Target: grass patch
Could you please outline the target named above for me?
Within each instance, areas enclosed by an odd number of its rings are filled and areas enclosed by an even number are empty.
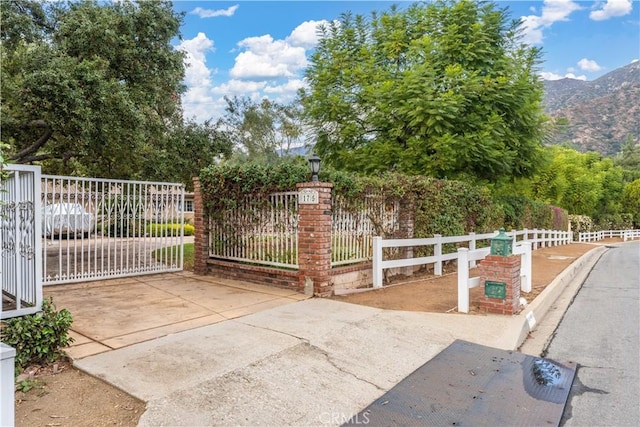
[[[194,267],[194,243],[187,243],[183,245],[184,255],[184,262],[183,266],[184,270],[193,271]],[[178,252],[179,248],[179,244],[175,246],[167,247],[155,250],[153,253],[153,257],[156,258],[165,259],[172,254],[175,256]]]

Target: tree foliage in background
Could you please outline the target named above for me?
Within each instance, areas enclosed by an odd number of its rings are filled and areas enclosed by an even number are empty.
[[[339,23],[334,22],[321,29],[321,39],[306,74],[310,90],[300,92],[306,115],[317,133],[316,148],[323,160],[340,169],[377,173],[392,170],[413,174],[440,177],[465,177],[493,181],[505,176],[529,176],[536,170],[546,126],[540,103],[544,89],[535,71],[541,52],[520,43],[520,22],[509,20],[507,12],[491,3],[462,0],[415,4],[404,10],[394,7],[384,13],[372,15],[371,19],[344,13]]]
[[[625,185],[623,192],[623,211],[632,215],[632,220],[636,227],[640,228],[640,178]]]
[[[580,153],[572,149],[557,146],[548,149],[552,156],[551,163],[531,180],[531,194],[535,199],[568,209],[572,214],[587,215],[595,219],[608,215],[621,214],[622,192],[624,186],[622,169],[614,165],[612,160],[594,152]]]
[[[252,101],[249,97],[225,97],[226,105],[224,116],[217,121],[216,128],[221,134],[225,136],[235,149],[232,161],[236,163],[251,161],[269,164],[278,163],[280,155],[286,155],[290,153],[291,147],[301,142],[304,132],[300,109],[298,104],[282,105],[264,98],[259,102]]]
[[[640,178],[640,144],[634,145],[632,136],[630,135],[618,154],[614,159],[614,163],[623,169],[624,181],[628,183]]]
[[[197,130],[192,122],[183,126],[180,97],[184,75],[183,54],[172,47],[171,42],[178,35],[183,16],[175,13],[170,2],[162,0],[142,1],[99,2],[95,0],[63,3],[22,0],[2,1],[1,88],[3,140],[11,145],[9,160],[18,163],[40,163],[46,172],[121,178],[183,178],[178,174],[168,174],[165,169],[186,166],[184,162],[176,164],[175,159],[194,157],[220,147],[210,142],[213,135],[207,125]],[[191,151],[184,156],[180,137],[186,135],[192,137],[194,133],[208,136],[191,138],[189,145]],[[147,167],[149,158],[156,161],[152,167]],[[194,147],[194,140],[202,143]],[[192,168],[191,175],[198,172]]]

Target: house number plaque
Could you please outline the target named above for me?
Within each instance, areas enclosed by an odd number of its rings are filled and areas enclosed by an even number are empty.
[[[319,204],[319,194],[317,190],[308,189],[304,189],[299,192],[298,197],[298,204]]]

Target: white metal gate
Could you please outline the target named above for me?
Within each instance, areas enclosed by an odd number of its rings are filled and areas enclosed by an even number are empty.
[[[43,284],[57,284],[183,270],[184,223],[184,185],[175,183],[117,180],[42,175],[41,195],[42,199]]]
[[[39,193],[40,189],[40,167],[17,165],[10,165],[4,169],[8,172],[7,179],[3,181],[0,190],[0,222],[1,255],[0,278],[2,285],[2,309],[0,309],[0,319],[24,315],[39,311],[42,303],[42,265],[40,258],[42,243],[39,216],[41,210]]]

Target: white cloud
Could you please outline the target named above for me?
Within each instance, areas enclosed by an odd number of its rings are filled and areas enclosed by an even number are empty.
[[[588,58],[584,58],[580,60],[579,60],[577,64],[580,69],[584,71],[589,71],[591,72],[600,71],[602,68],[596,61],[587,59]]]
[[[204,33],[200,33],[193,39],[183,41],[177,48],[186,52],[185,64],[189,65],[186,70],[185,81],[188,89],[182,98],[185,116],[201,121],[211,118],[215,119],[224,114],[225,103],[223,96],[237,96],[246,97],[257,102],[265,96],[277,102],[288,103],[295,99],[298,89],[308,86],[301,74],[307,65],[307,50],[316,46],[319,39],[316,28],[320,25],[327,25],[328,21],[306,21],[299,25],[284,39],[274,40],[270,34],[246,38],[237,43],[238,52],[233,66],[229,71],[229,81],[212,83],[213,70],[209,69],[206,63],[206,53],[215,49],[213,41],[208,39]],[[223,16],[223,11],[206,11],[197,7],[192,13],[196,13],[203,17]],[[232,14],[236,9],[228,8],[227,13]]]
[[[639,61],[640,59],[634,59],[629,63],[634,63]]]
[[[307,79],[291,79],[282,84],[270,85],[265,87],[263,91],[265,95],[276,102],[283,104],[288,104],[295,100],[299,89],[308,87]]]
[[[565,78],[567,78],[579,80],[586,81],[587,79],[586,75],[583,75],[577,76],[572,73],[567,73],[565,76]]]
[[[318,21],[310,20],[312,21],[305,21],[293,30],[289,36],[284,40],[292,46],[302,47],[308,49],[315,47],[318,43],[319,39],[318,30],[318,26],[323,25],[329,25],[328,21],[324,20]]]
[[[200,32],[195,38],[182,41],[176,48],[186,53],[184,61],[186,66],[185,73],[185,83],[189,86],[206,86],[210,85],[210,78],[212,71],[206,66],[206,52],[214,50],[214,42],[208,38],[204,33]]]
[[[543,30],[551,27],[553,23],[561,21],[567,21],[570,14],[577,10],[581,9],[578,3],[571,0],[545,0],[542,7],[541,16],[531,15],[521,17],[523,32],[523,42],[532,45],[541,44],[543,40]]]
[[[250,37],[243,40],[238,43],[239,47],[246,50],[242,52],[236,57],[234,66],[229,73],[232,78],[262,78],[295,77],[300,70],[304,69],[307,65],[306,50],[302,47],[293,46],[283,40],[275,40],[269,34],[257,37]]]
[[[265,81],[245,81],[236,79],[232,79],[214,88],[213,87],[212,92],[217,94],[231,96],[235,95],[244,96],[250,96],[253,92],[258,92],[265,88],[267,84]]]
[[[597,21],[606,20],[614,17],[618,17],[626,15],[632,12],[632,0],[607,0],[604,4],[601,9],[594,10],[589,14],[590,19]],[[600,7],[603,3],[598,3],[596,7]]]
[[[558,80],[566,78],[568,78],[585,81],[587,78],[585,75],[577,76],[572,73],[568,73],[563,76],[552,72],[541,72],[540,75],[544,80]]]
[[[186,53],[184,60],[185,66],[185,77],[184,82],[188,88],[182,97],[184,111],[185,117],[193,117],[200,121],[203,121],[209,118],[207,105],[215,101],[211,95],[212,80],[211,82],[211,75],[215,73],[215,70],[209,69],[206,63],[206,53],[210,51],[214,51],[214,42],[207,37],[204,33],[200,32],[192,39],[184,40],[175,48]]]
[[[233,16],[236,10],[238,9],[239,5],[235,5],[225,9],[220,9],[216,10],[208,9],[204,9],[200,7],[196,7],[190,14],[195,14],[202,18],[206,18],[217,17],[222,16],[229,17]]]
[[[281,85],[269,86],[265,87],[264,92],[267,93],[277,94],[296,93],[298,89],[308,86],[305,80],[301,79],[292,79]]]

